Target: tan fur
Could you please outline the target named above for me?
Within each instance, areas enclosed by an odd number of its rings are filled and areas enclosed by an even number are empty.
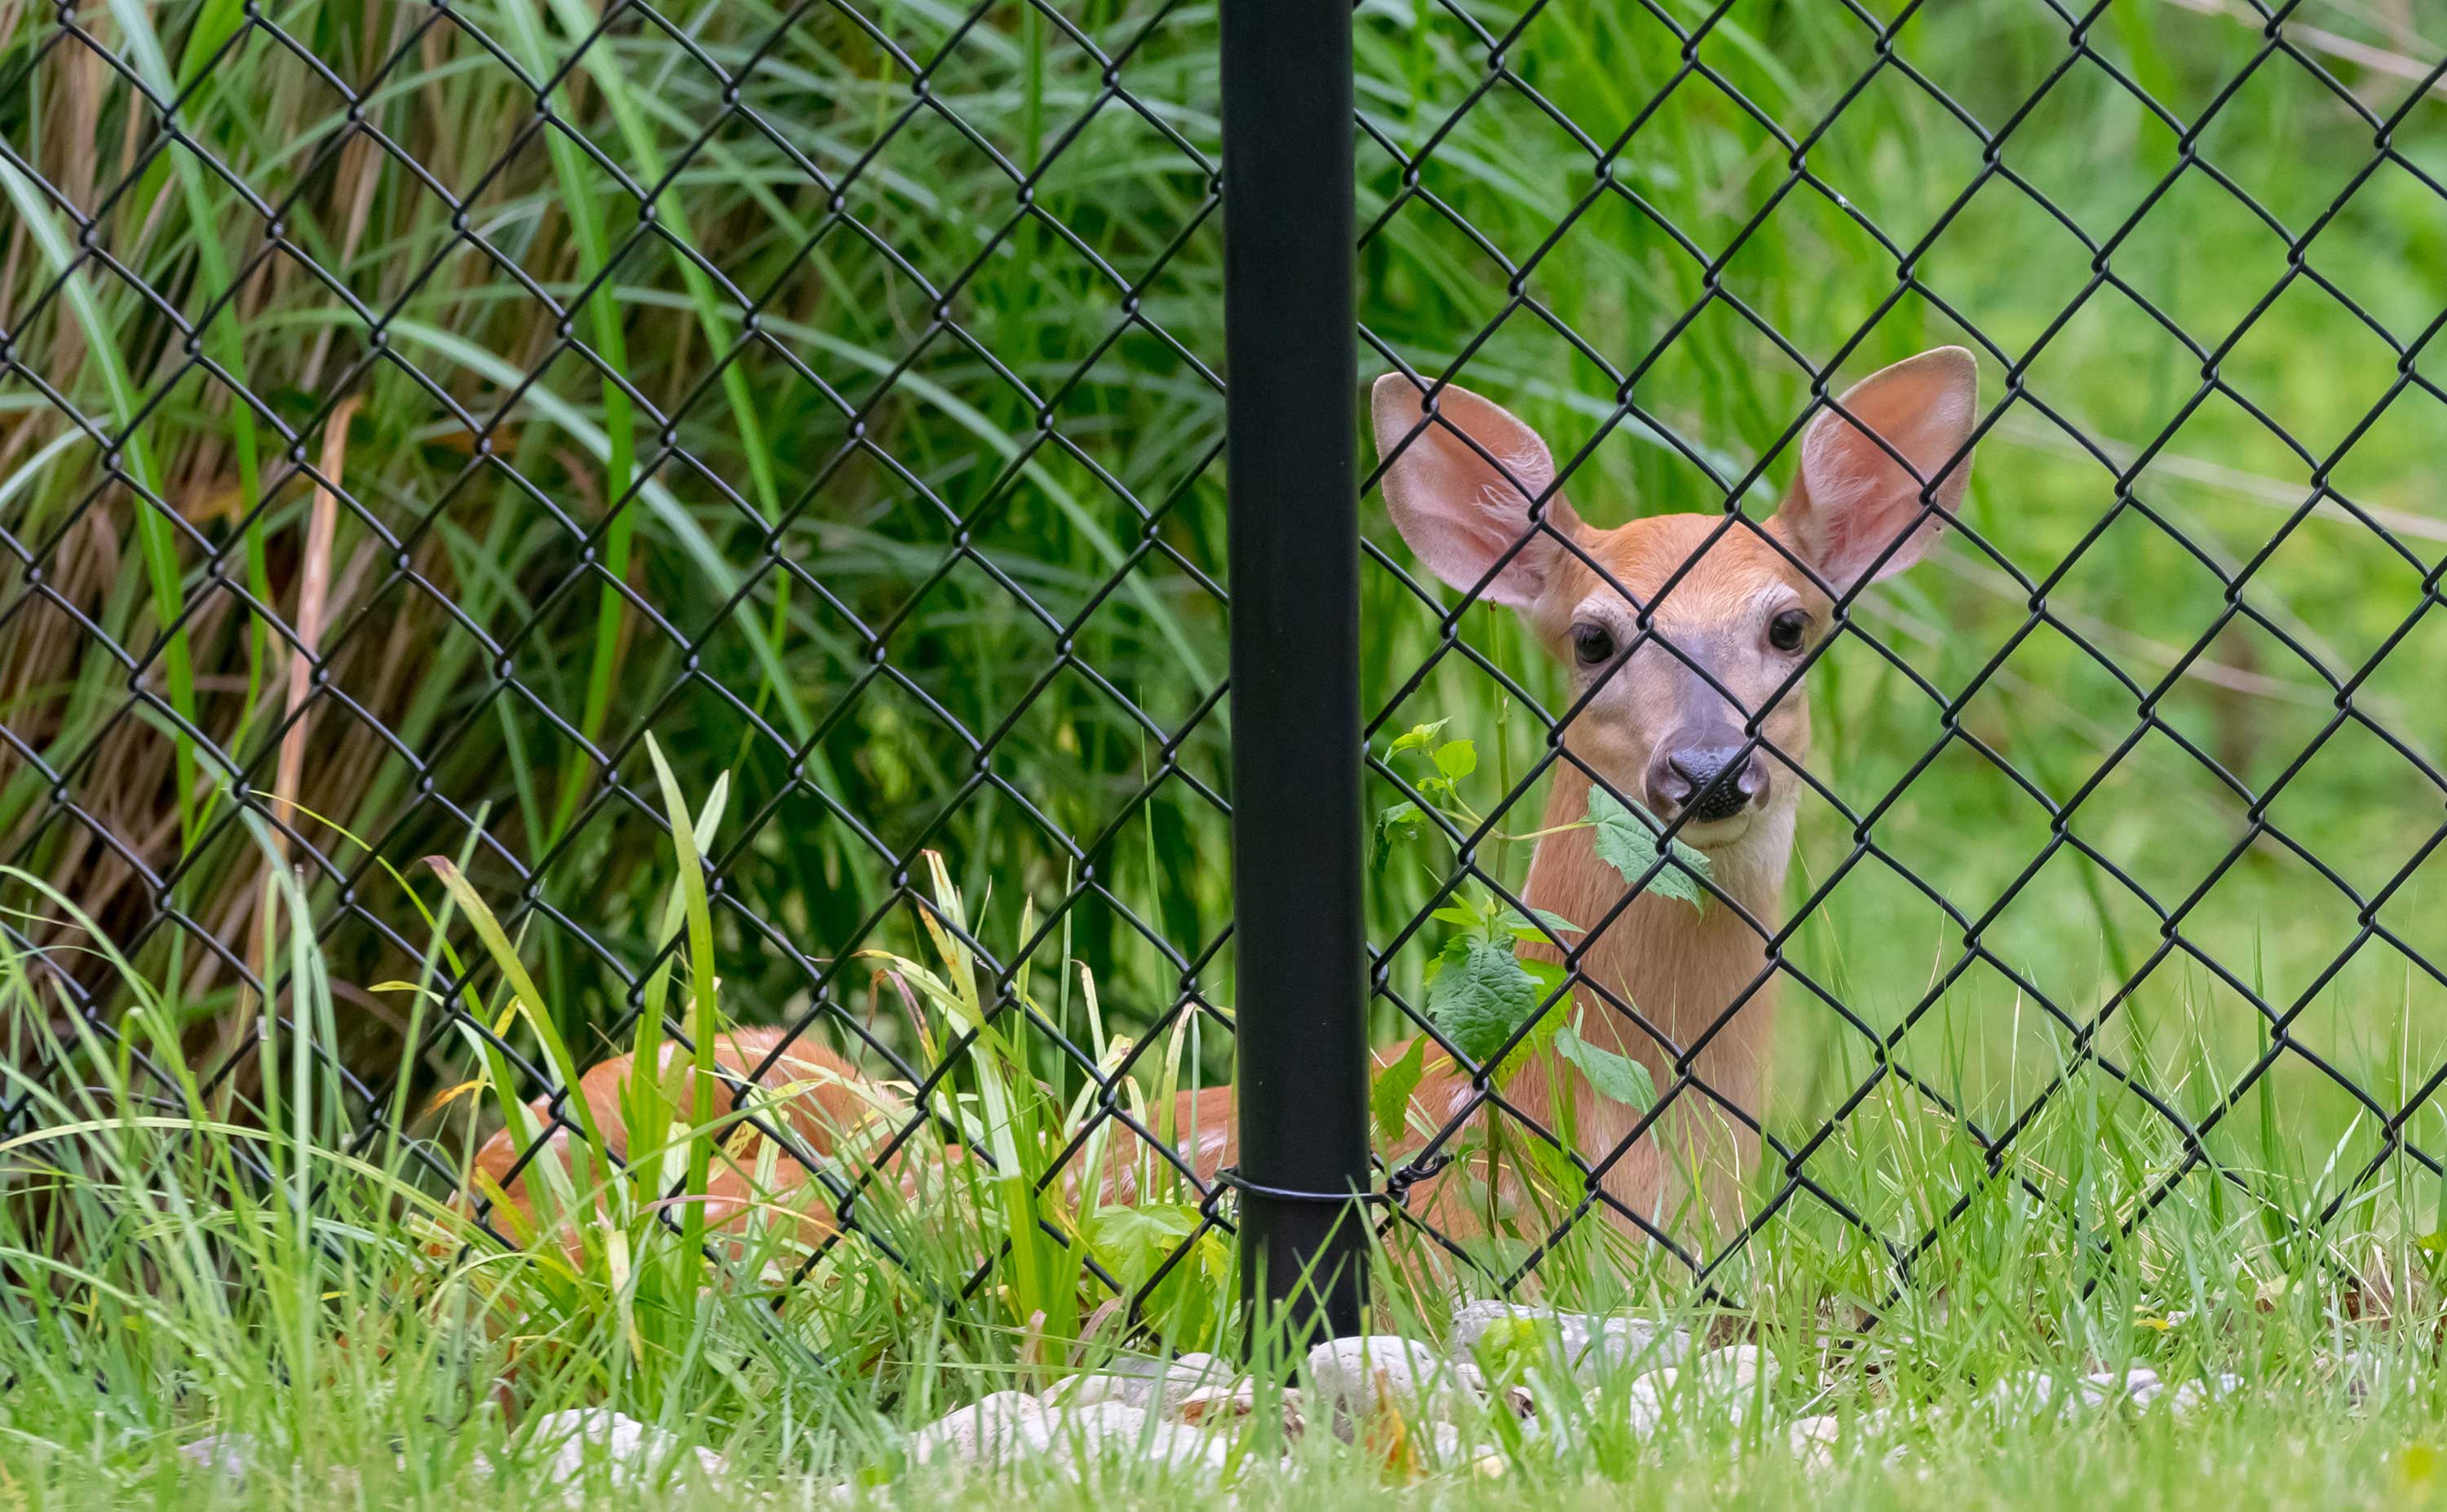
[[[907,1116],[905,1103],[861,1077],[847,1061],[809,1036],[792,1039],[755,1083],[788,1095],[762,1119],[769,1126],[777,1113],[800,1145],[851,1181],[860,1172],[857,1151],[883,1143]],[[756,1209],[795,1228],[792,1238],[801,1248],[813,1248],[837,1232],[834,1197],[799,1158],[749,1125],[728,1125],[708,1180],[706,1228],[718,1238],[742,1227]],[[525,1146],[505,1127],[480,1145],[459,1205],[470,1212],[476,1200],[501,1193],[509,1211],[495,1203],[494,1222],[505,1232],[533,1238],[538,1229],[531,1181],[537,1162],[549,1161],[570,1170],[572,1134],[579,1116],[572,1107],[531,1160],[521,1161]],[[1180,1152],[1205,1182],[1238,1155],[1231,1088],[1219,1086],[1177,1097],[1172,1124]],[[711,1106],[717,1120],[734,1111],[734,1089],[787,1043],[785,1030],[744,1027],[717,1036]],[[602,1061],[580,1075],[578,1088],[609,1152],[625,1161],[632,1145],[622,1101],[635,1058],[624,1054]],[[1143,1145],[1135,1134],[1118,1124],[1106,1157],[1105,1200],[1135,1202]],[[662,1051],[664,1104],[675,1123],[692,1123],[695,1076],[691,1051],[668,1042]],[[884,1165],[908,1200],[918,1198],[920,1178],[896,1156]],[[527,1106],[541,1126],[548,1120],[549,1098],[539,1097]],[[955,1145],[944,1152],[947,1162],[966,1159]],[[574,1252],[581,1240],[571,1231],[561,1240]]]
[[[829,1156],[890,1101],[861,1081],[848,1062],[811,1038],[800,1037],[754,1081],[772,1090],[796,1088],[781,1106],[792,1136],[818,1156]],[[809,1182],[808,1169],[786,1150],[765,1151],[768,1137],[750,1128],[742,1141],[726,1129],[725,1152],[711,1171],[706,1206],[707,1229],[718,1235],[742,1223],[759,1198],[754,1174],[762,1162],[770,1164],[773,1174],[761,1198],[788,1211],[805,1243],[817,1243],[834,1231],[830,1194],[818,1187],[794,1200]],[[549,1160],[569,1168],[572,1137],[564,1125],[555,1125],[543,1149],[522,1164],[523,1146],[506,1127],[482,1144],[471,1163],[471,1197],[501,1191],[512,1211],[495,1218],[504,1229],[533,1236],[537,1219],[529,1181],[535,1162]],[[578,1089],[612,1155],[626,1160],[632,1143],[623,1110],[623,1090],[631,1077],[634,1056],[624,1054],[599,1063],[581,1075]],[[733,1082],[746,1082],[785,1042],[784,1030],[745,1027],[716,1036],[713,1062],[731,1081],[716,1076],[709,1100],[717,1119],[734,1111]],[[661,1054],[665,1106],[677,1123],[692,1123],[696,1073],[691,1050],[666,1042]],[[549,1118],[549,1098],[538,1098],[527,1106],[540,1125]],[[565,1114],[566,1125],[580,1123],[574,1107]]]
[[[1602,1184],[1612,1197],[1664,1230],[1694,1227],[1686,1178],[1696,1170],[1706,1177],[1706,1211],[1720,1231],[1730,1219],[1737,1175],[1756,1159],[1757,1137],[1735,1109],[1760,1118],[1775,994],[1762,942],[1778,926],[1794,820],[1790,773],[1780,773],[1784,796],[1727,844],[1692,837],[1710,858],[1712,880],[1737,907],[1715,898],[1700,912],[1680,899],[1645,892],[1583,945],[1582,971],[1613,996],[1584,989],[1575,998],[1584,1038],[1643,1063],[1668,1105],[1650,1133],[1617,1161]],[[1755,532],[1704,515],[1667,515],[1583,535],[1590,555],[1641,601],[1660,603],[1652,624],[1664,640],[1692,654],[1774,589],[1823,613],[1825,596]],[[1651,684],[1692,674],[1664,646],[1652,642],[1632,652],[1567,738],[1565,747],[1620,792],[1636,798],[1658,734],[1638,712],[1665,700]],[[1613,911],[1625,889],[1620,874],[1598,860],[1591,831],[1579,827],[1542,840],[1525,889],[1524,901],[1593,930]],[[1571,560],[1532,615],[1533,627],[1553,646],[1568,628],[1572,607],[1615,591],[1584,564]],[[1609,1156],[1639,1121],[1633,1109],[1601,1098],[1577,1098],[1580,1146],[1592,1162]],[[1733,656],[1710,668],[1748,710],[1765,709],[1786,672],[1761,657]],[[1807,761],[1811,733],[1807,698],[1791,694],[1775,704],[1761,727],[1768,743],[1797,765]],[[1541,828],[1555,829],[1584,818],[1591,781],[1579,765],[1559,763]],[[1552,1060],[1532,1061],[1508,1093],[1526,1112],[1553,1126]],[[1669,1045],[1686,1052],[1700,1046],[1679,1088]],[[1690,569],[1660,601],[1660,590],[1688,561]]]
[[[1741,1175],[1756,1161],[1776,992],[1764,944],[1778,927],[1811,729],[1807,698],[1794,681],[1802,662],[1768,643],[1769,622],[1790,609],[1808,614],[1808,648],[1826,634],[1837,594],[1907,567],[1930,547],[1943,515],[1960,502],[1977,412],[1977,366],[1968,351],[1947,347],[1866,378],[1804,431],[1800,475],[1764,526],[1713,513],[1660,514],[1603,530],[1588,524],[1554,486],[1555,470],[1543,440],[1499,406],[1448,386],[1429,416],[1414,385],[1393,374],[1378,383],[1373,404],[1388,510],[1421,559],[1449,582],[1517,608],[1547,652],[1572,669],[1575,627],[1599,625],[1629,652],[1602,670],[1576,670],[1574,692],[1596,684],[1565,733],[1541,831],[1523,900],[1596,933],[1577,942],[1585,979],[1572,1006],[1584,1039],[1646,1065],[1665,1103],[1639,1143],[1620,1148],[1641,1117],[1633,1108],[1599,1098],[1551,1056],[1532,1058],[1503,1087],[1504,1099],[1605,1166],[1602,1187],[1624,1211],[1683,1239],[1734,1227]],[[1766,799],[1727,821],[1685,826],[1681,838],[1707,854],[1720,899],[1696,915],[1687,902],[1645,892],[1612,917],[1625,886],[1583,827],[1592,774],[1637,803],[1662,746],[1693,720],[1732,730],[1735,744],[1755,727],[1771,754]],[[1469,1104],[1473,1090],[1451,1070],[1422,1086],[1418,1102],[1433,1126]],[[1431,1220],[1460,1235],[1485,1226],[1453,1189],[1429,1193]],[[1573,1077],[1577,1130],[1558,1128],[1563,1075]],[[1558,957],[1553,947],[1533,944],[1524,954]]]

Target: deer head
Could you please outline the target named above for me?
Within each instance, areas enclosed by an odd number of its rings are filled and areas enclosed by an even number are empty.
[[[1787,836],[1799,783],[1778,764],[1807,760],[1810,715],[1796,677],[1831,624],[1834,601],[1923,558],[1963,496],[1978,413],[1976,361],[1965,349],[1944,346],[1867,377],[1810,423],[1799,444],[1799,473],[1773,518],[1755,525],[1717,511],[1653,515],[1606,529],[1585,522],[1558,489],[1552,452],[1533,429],[1493,402],[1449,385],[1428,399],[1412,380],[1391,373],[1375,385],[1373,409],[1384,497],[1397,529],[1424,563],[1447,583],[1518,609],[1545,649],[1567,670],[1581,710],[1564,731],[1567,750],[1593,774],[1665,821],[1683,818],[1680,839],[1706,851],[1735,846],[1754,833]]]

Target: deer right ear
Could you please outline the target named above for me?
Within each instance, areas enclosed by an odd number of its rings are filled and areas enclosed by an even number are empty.
[[[1560,494],[1549,494],[1556,473],[1550,451],[1536,432],[1500,406],[1450,384],[1437,394],[1434,413],[1427,412],[1421,388],[1400,373],[1388,373],[1375,382],[1371,406],[1379,459],[1390,459],[1382,477],[1382,493],[1396,529],[1419,558],[1445,582],[1466,592],[1477,587],[1483,598],[1523,609],[1534,603],[1563,552],[1556,536],[1532,524],[1531,507],[1544,497],[1540,517],[1555,534],[1577,531],[1579,520]]]
[[[1794,489],[1770,522],[1838,595],[1851,594],[1867,576],[1880,579],[1907,568],[1925,555],[1960,503],[1969,473],[1979,413],[1977,362],[1970,350],[1944,346],[1887,368],[1856,384],[1812,422],[1801,440],[1801,469]]]

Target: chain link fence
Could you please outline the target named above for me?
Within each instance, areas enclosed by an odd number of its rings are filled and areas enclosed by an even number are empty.
[[[1411,1223],[1486,1287],[1589,1275],[1589,1253],[1736,1294],[1776,1244],[1853,1257],[1864,1305],[1944,1277],[1982,1223],[2035,1210],[2075,1249],[2160,1263],[2150,1219],[2179,1193],[2319,1241],[2349,1212],[2437,1178],[2438,943],[2425,921],[2444,798],[2429,701],[2390,673],[2437,625],[2441,534],[2427,490],[2379,454],[2435,429],[2437,293],[2396,303],[2352,229],[2387,195],[2438,216],[2441,53],[2407,27],[2374,47],[2303,22],[2299,7],[2206,6],[2184,60],[2148,45],[2155,7],[2045,5],[1955,18],[1988,52],[1922,7],[1832,6],[1817,27],[1740,5],[1606,18],[1550,5],[1499,17],[1454,5],[1422,14],[1423,99],[1362,112],[1363,254],[1429,241],[1481,278],[1483,320],[1421,341],[1362,331],[1394,378],[1378,394],[1379,482],[1416,551],[1371,550],[1434,651],[1389,669],[1371,716],[1381,843],[1430,879],[1377,926],[1379,1014],[1429,1034],[1432,1106],[1380,1109],[1381,1131],[1409,1154],[1394,1181],[1459,1183]],[[1878,433],[1896,501],[1840,577],[1810,545],[1811,468],[1836,487],[1871,487],[1879,465],[1829,459],[1854,425]],[[1895,398],[1869,371],[1941,342],[1976,353],[1976,391]],[[1485,164],[1542,140],[1570,167],[1537,217],[1508,215]],[[1534,44],[1541,28],[1620,42],[1639,88],[1602,93]],[[1780,398],[1733,426],[1693,387],[1728,379],[1689,349],[1737,352]],[[1718,763],[1660,797],[1679,719],[1719,729]],[[1740,823],[1798,788],[1798,839],[1675,842]],[[1793,714],[1806,679],[1839,682],[1836,758]],[[1925,552],[1943,510],[1942,589],[1866,591]],[[1595,301],[1558,267],[1592,257],[1650,287]],[[1450,544],[1468,490],[1510,522],[1473,550]],[[1679,538],[1592,530],[1661,508],[1706,512]],[[2385,840],[2312,793],[2342,782],[2389,816]],[[2081,1179],[2103,1143],[2131,1159],[2107,1211]],[[1752,645],[1785,604],[1808,605],[1787,657]],[[1564,1023],[1579,1081],[1534,1058]],[[1461,386],[1552,420],[1546,442]],[[2322,403],[2275,377],[2288,364],[2322,371]],[[2064,151],[2069,122],[2087,121],[2112,149]],[[1757,604],[1757,583],[1796,578],[1819,588]],[[2277,121],[2321,123],[2286,149],[2267,136]],[[1866,681],[1891,702],[1866,717],[1849,696]],[[1731,150],[1693,150],[1700,122],[1723,128]],[[2271,175],[2262,144],[2317,168]],[[1511,935],[1546,968],[1510,968]],[[1488,785],[1489,732],[1508,758]]]
[[[1014,1246],[1052,1246],[1133,1314],[1221,1252],[1241,1126],[1298,1142],[1319,1107],[1226,1103],[1247,938],[1232,932],[1234,821],[1289,799],[1233,785],[1233,743],[1299,737],[1231,723],[1225,682],[1224,114],[1215,9],[1184,4],[246,4],[0,9],[0,843],[21,878],[6,930],[69,1006],[10,1048],[22,1084],[76,1076],[70,1012],[108,1038],[127,1004],[102,945],[177,1002],[207,1093],[254,1106],[263,1011],[289,1016],[270,875],[295,876],[338,999],[314,1046],[359,1149],[397,1136],[506,1241],[535,1238],[500,1202],[589,1135],[589,1109],[421,864],[446,855],[498,917],[579,1068],[700,1025],[668,985],[690,951],[670,912],[679,839],[647,742],[703,826],[707,890],[742,1217],[785,1287],[853,1246],[1006,1323]],[[1376,1136],[1373,1216],[1402,1264],[1467,1288],[1740,1294],[1785,1247],[1838,1257],[1875,1307],[2001,1203],[2042,1214],[2084,1255],[2145,1247],[2162,1203],[2222,1200],[2320,1233],[2409,1167],[2441,1178],[2435,852],[2447,831],[2432,652],[2447,525],[2431,490],[2447,57],[2416,25],[2213,0],[1954,7],[1371,4],[1355,12],[1357,359],[1378,387],[1351,646],[1375,843],[1347,917],[1367,918]],[[1833,580],[1777,501],[1849,417],[1912,485],[1855,576],[1928,558],[1884,586]],[[943,1221],[924,1169],[1006,1171],[989,1104],[1007,1075],[1055,1108],[1018,1162],[1045,1215]],[[1957,445],[1917,450],[1854,382],[1944,346],[1977,367]],[[1457,570],[1389,496],[1432,455],[1520,517]],[[1807,633],[1767,681],[1730,671],[1733,564],[1790,588]],[[1658,681],[1736,735],[1684,794],[1649,781],[1671,751]],[[2106,1142],[2146,1174],[2111,1212],[2075,1210],[2067,1164]],[[1695,820],[1749,772],[1781,816],[1738,844]],[[470,1189],[466,1163],[516,1129],[465,1087],[496,1066],[537,1121]],[[1164,1213],[1153,1245],[1082,1229],[1081,1171],[1108,1200]],[[1338,987],[1261,1008],[1268,1034],[1335,1034]],[[854,1145],[800,1116],[824,1076],[864,1087]],[[1514,616],[1504,576],[1540,561],[1587,593]],[[1675,510],[1702,522],[1671,553],[1599,531]],[[1232,183],[1249,225],[1269,214],[1263,179]]]

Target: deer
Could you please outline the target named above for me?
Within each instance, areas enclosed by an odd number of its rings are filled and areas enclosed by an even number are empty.
[[[1862,378],[1803,427],[1795,477],[1766,521],[1729,520],[1724,509],[1648,514],[1607,528],[1588,523],[1564,497],[1547,443],[1504,406],[1450,382],[1432,387],[1394,372],[1374,384],[1371,407],[1382,498],[1395,529],[1421,563],[1448,586],[1516,612],[1573,692],[1521,902],[1586,930],[1569,952],[1584,982],[1571,1006],[1583,1040],[1644,1065],[1664,1099],[1652,1114],[1565,1084],[1583,1075],[1552,1055],[1530,1056],[1503,1085],[1503,1101],[1550,1130],[1567,1090],[1583,1144],[1597,1154],[1603,1210],[1617,1226],[1660,1234],[1734,1221],[1741,1179],[1755,1163],[1777,990],[1766,946],[1779,927],[1811,733],[1803,674],[1842,601],[1923,558],[1960,507],[1979,422],[1977,360],[1964,348],[1946,345]],[[790,1131],[821,1157],[842,1148],[845,1125],[898,1107],[887,1097],[855,1092],[855,1072],[831,1050],[745,1029],[719,1040],[714,1057],[726,1082],[788,1087]],[[1586,818],[1594,782],[1636,803],[1703,856],[1719,904],[1699,910],[1650,888],[1625,901],[1623,877],[1600,858]],[[1232,1087],[1184,1092],[1172,1115],[1183,1160],[1204,1184],[1238,1157]],[[1465,1114],[1483,1119],[1488,1072],[1436,1055],[1410,1098],[1414,1127],[1433,1130]],[[1464,1161],[1419,1183],[1425,1220],[1455,1238],[1486,1228],[1486,1171]],[[581,1088],[600,1125],[617,1131],[625,1056],[596,1067]],[[518,1148],[503,1132],[476,1160],[513,1204],[525,1208]],[[736,1221],[759,1200],[735,1170],[708,1194],[714,1227]],[[810,1242],[834,1232],[831,1215],[781,1190],[764,1198],[793,1206]],[[1103,1187],[1126,1200],[1135,1146],[1126,1138],[1110,1154]],[[767,1161],[782,1189],[806,1185],[804,1166]],[[1523,954],[1563,959],[1551,939],[1524,943]],[[1379,1067],[1401,1056],[1408,1043],[1376,1052]]]

